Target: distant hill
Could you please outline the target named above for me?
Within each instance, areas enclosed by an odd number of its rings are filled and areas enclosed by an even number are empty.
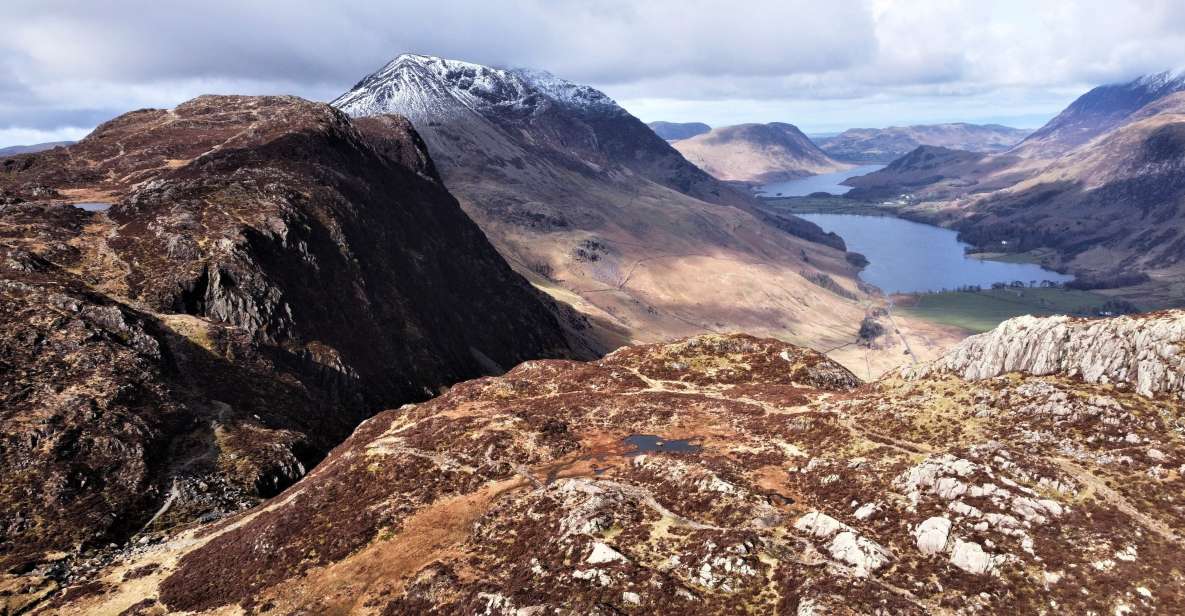
[[[837,160],[856,163],[888,163],[921,146],[934,146],[974,152],[1002,152],[1018,144],[1030,131],[995,124],[985,125],[951,123],[944,124],[891,127],[881,129],[865,128],[850,129],[838,135],[817,140],[821,149]]]
[[[62,147],[72,145],[75,141],[60,141],[56,142],[51,142],[36,144],[11,146],[0,148],[0,156],[9,156],[21,154],[32,153],[48,150],[58,147]]]
[[[653,131],[665,140],[671,141],[690,138],[710,131],[711,127],[706,124],[697,122],[677,123],[671,122],[657,121],[647,124]]]
[[[671,144],[690,161],[713,176],[722,180],[761,183],[780,181],[842,170],[850,167],[831,158],[794,125],[785,123],[745,124],[715,128],[707,133],[674,142]]]

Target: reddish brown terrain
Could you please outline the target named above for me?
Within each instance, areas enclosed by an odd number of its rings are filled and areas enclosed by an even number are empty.
[[[370,418],[305,479],[259,508],[123,551],[46,605],[58,614],[264,613],[269,614],[712,614],[767,613],[818,614],[1181,613],[1185,608],[1185,584],[1179,556],[1185,545],[1185,451],[1184,312],[1105,320],[1019,318],[965,342],[940,361],[865,383],[818,353],[765,338],[711,335],[620,350],[597,362],[530,361],[501,377],[471,380],[430,401]]]
[[[530,358],[576,356],[552,304],[509,268],[444,188],[417,135],[402,118],[381,117],[355,122],[330,107],[293,98],[201,97],[170,110],[141,110],[111,120],[77,145],[0,160],[0,552],[0,571],[41,576],[33,595],[74,579],[78,563],[130,538],[239,510],[288,487],[375,411],[432,397],[456,381],[500,372]],[[0,586],[0,613],[19,609],[9,598],[23,583],[6,579]],[[111,209],[93,213],[70,206],[80,202],[103,202]]]

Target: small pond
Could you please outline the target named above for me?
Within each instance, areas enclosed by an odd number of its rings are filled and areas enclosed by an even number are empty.
[[[112,207],[112,203],[94,202],[83,202],[71,204],[75,208],[90,212],[104,212],[108,210]]]
[[[629,456],[653,453],[697,453],[703,448],[689,440],[672,439],[668,440],[655,435],[645,434],[634,434],[625,438],[623,442],[636,448],[625,455]]]

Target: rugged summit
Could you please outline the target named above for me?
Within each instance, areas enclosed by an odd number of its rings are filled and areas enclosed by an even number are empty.
[[[332,103],[358,118],[387,112],[406,115],[423,136],[447,186],[513,267],[543,290],[572,305],[590,320],[591,331],[609,350],[627,342],[666,340],[708,331],[747,331],[830,348],[851,346],[849,360],[867,371],[865,356],[851,345],[864,313],[855,270],[839,245],[812,223],[791,217],[777,226],[757,210],[755,200],[701,171],[641,122],[601,92],[536,71],[498,68],[425,56],[403,54]],[[901,348],[892,348],[870,364],[882,368],[901,362]]]
[[[572,355],[550,305],[506,265],[442,185],[422,143],[405,119],[387,116],[355,122],[327,105],[286,97],[204,97],[166,110],[138,110],[105,123],[77,145],[0,160],[0,372],[0,546],[2,569],[41,571],[86,556],[91,548],[205,516],[216,517],[284,489],[375,411],[431,397],[454,382],[507,369],[527,359]],[[70,207],[81,202],[99,203],[100,213]]]
[[[765,124],[745,124],[715,128],[707,133],[675,142],[671,144],[690,161],[713,176],[722,180],[758,183],[774,182],[847,169],[848,165],[833,160],[794,125],[776,122]]]
[[[1028,135],[1030,131],[993,124],[983,125],[960,123],[919,125],[878,129],[866,128],[849,129],[838,135],[817,140],[820,148],[830,156],[840,161],[856,163],[889,163],[921,146],[931,146],[975,152],[1002,152],[1014,146]]]
[[[817,353],[768,339],[709,335],[672,343],[622,349],[597,362],[531,361],[500,377],[470,381],[427,403],[374,416],[302,482],[255,510],[125,554],[53,607],[60,614],[260,611],[275,614],[792,613],[993,614],[1006,613],[1177,613],[1185,609],[1185,580],[1178,564],[1185,535],[1183,405],[1178,395],[1142,389],[1142,373],[1113,371],[1107,383],[1064,371],[1014,372],[967,381],[943,369],[861,385],[852,374]],[[1137,352],[1185,344],[1185,313],[1171,312],[1140,320],[1011,322],[958,355],[990,363],[993,345],[1008,346],[1005,356],[1028,355],[1034,342],[1014,332],[1070,328],[1072,341],[1110,337]],[[1043,347],[1053,366],[1072,366],[1093,343]]]

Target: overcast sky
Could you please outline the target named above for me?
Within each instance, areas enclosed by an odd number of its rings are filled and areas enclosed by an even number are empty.
[[[5,0],[0,30],[0,146],[79,138],[99,122],[134,108],[171,106],[202,93],[287,93],[328,101],[402,51],[410,51],[494,65],[543,68],[569,80],[596,85],[644,120],[703,121],[715,125],[754,121],[787,121],[815,134],[859,127],[955,121],[996,122],[1025,127],[1038,126],[1091,86],[1185,66],[1185,3],[1181,0],[523,0],[402,0],[393,2],[274,0],[149,0],[103,1]]]

